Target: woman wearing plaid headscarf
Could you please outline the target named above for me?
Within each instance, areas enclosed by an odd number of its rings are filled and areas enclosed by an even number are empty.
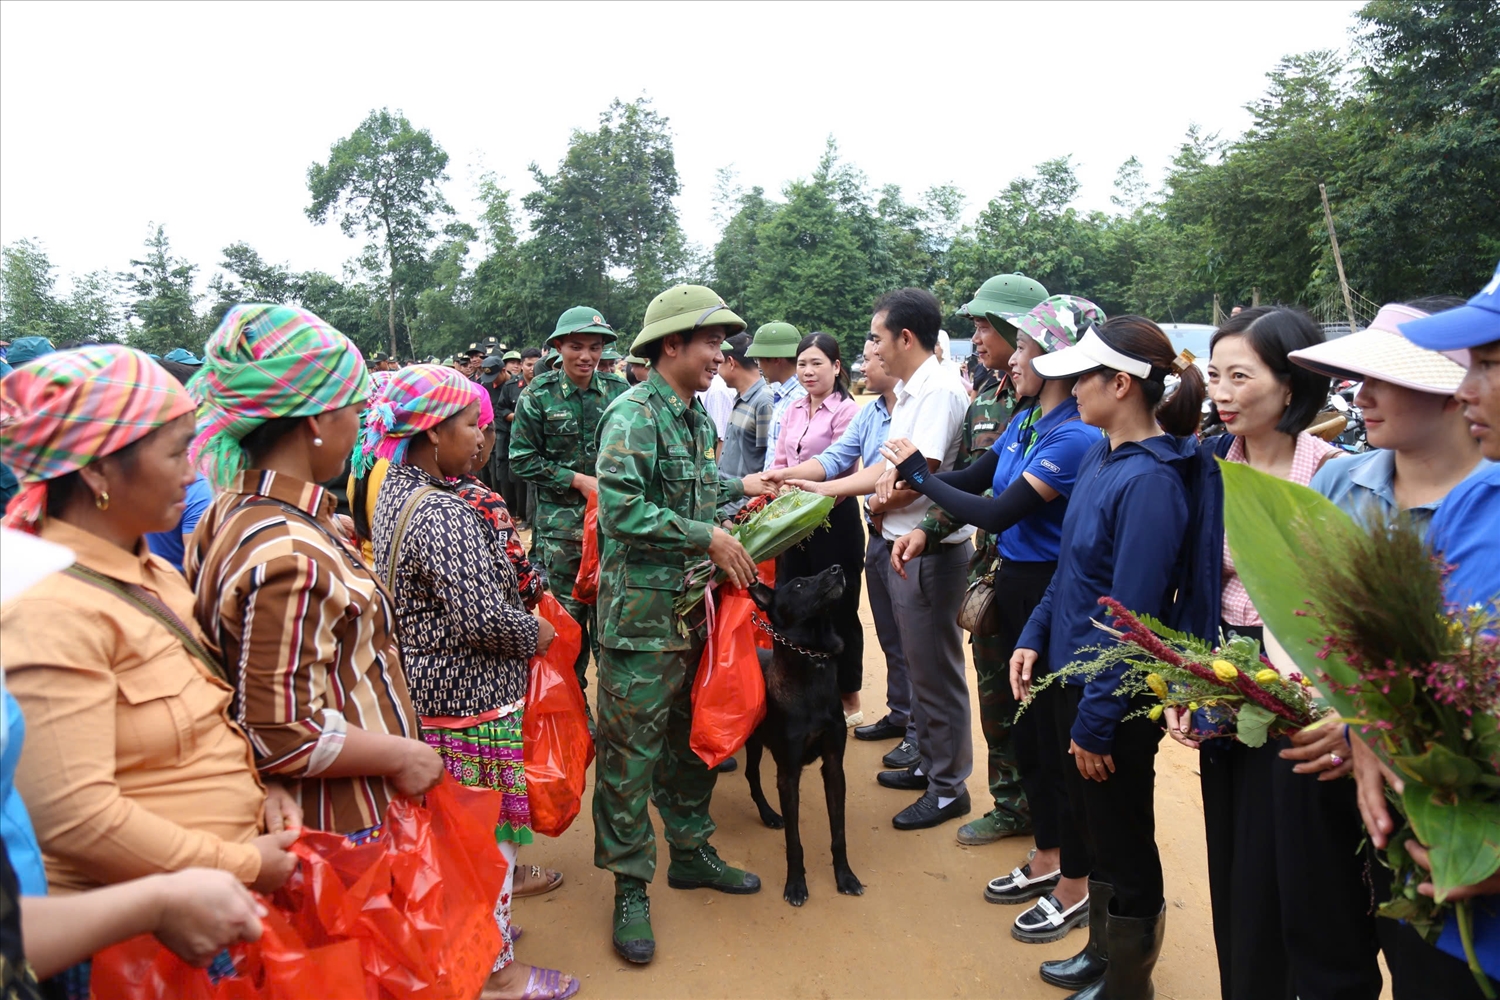
[[[307,826],[364,842],[378,837],[387,806],[395,794],[420,795],[441,780],[442,762],[419,738],[395,636],[395,612],[389,594],[353,547],[335,517],[335,498],[320,485],[340,474],[357,434],[370,382],[362,356],[348,339],[310,312],[282,305],[248,304],[231,308],[207,344],[202,370],[189,386],[200,399],[194,454],[200,469],[224,491],[199,524],[186,556],[185,570],[197,593],[195,615],[218,649],[237,694],[233,711],[251,738],[260,772],[289,781],[305,812]]]
[[[509,865],[495,915],[506,944],[494,964],[485,995],[550,1000],[574,995],[580,983],[556,971],[513,962],[510,906],[516,849],[532,840],[521,747],[521,729],[529,656],[544,654],[555,634],[548,622],[528,614],[502,537],[461,491],[481,461],[485,437],[480,427],[483,392],[456,370],[423,364],[395,373],[370,411],[355,462],[356,471],[383,457],[391,463],[376,500],[372,531],[375,559],[396,598],[403,658],[425,741],[439,752],[448,770],[463,784],[501,790],[504,804],[494,832]]]
[[[77,562],[6,606],[0,621],[8,689],[18,702],[31,731],[14,780],[30,812],[48,867],[20,865],[23,893],[72,892],[197,865],[225,869],[259,891],[275,891],[293,870],[297,859],[287,851],[302,818],[293,798],[278,787],[269,798],[257,778],[247,737],[227,716],[233,692],[192,618],[193,595],[173,566],[148,552],[144,535],[176,526],[193,473],[186,454],[193,434],[193,401],[171,376],[138,351],[111,345],[54,353],[15,370],[0,383],[0,455],[18,473],[23,488],[10,504],[6,523],[73,550]],[[58,985],[64,995],[88,996],[88,964],[64,972]],[[273,833],[260,835],[263,808]]]

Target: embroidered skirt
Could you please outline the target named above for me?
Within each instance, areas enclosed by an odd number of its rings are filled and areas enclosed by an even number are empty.
[[[495,831],[497,841],[507,841],[523,845],[533,842],[522,752],[522,708],[517,707],[502,716],[460,727],[433,725],[437,720],[423,718],[422,738],[439,753],[449,773],[465,786],[494,789],[502,792],[502,809]]]

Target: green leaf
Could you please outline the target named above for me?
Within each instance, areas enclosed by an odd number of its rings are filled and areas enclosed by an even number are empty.
[[[1455,799],[1427,786],[1408,782],[1402,796],[1404,809],[1418,841],[1428,847],[1436,900],[1441,903],[1454,888],[1481,882],[1500,869],[1500,802],[1472,797]]]
[[[1266,625],[1304,674],[1314,679],[1325,673],[1339,685],[1355,685],[1361,680],[1345,659],[1336,653],[1320,660],[1325,631],[1317,619],[1307,614],[1311,590],[1303,561],[1307,558],[1300,538],[1307,530],[1351,537],[1359,530],[1352,520],[1323,496],[1307,488],[1259,472],[1246,465],[1219,460],[1224,483],[1226,534],[1237,573]],[[1360,707],[1353,697],[1326,684],[1319,687],[1343,717],[1360,715]],[[1364,699],[1374,708],[1384,708],[1384,698],[1367,692]],[[1390,715],[1385,711],[1377,711],[1378,718]]]
[[[1438,790],[1454,793],[1473,785],[1480,777],[1480,768],[1474,761],[1459,755],[1440,744],[1433,744],[1426,752],[1418,756],[1393,756],[1390,761],[1392,765],[1403,772],[1408,779]]]
[[[1250,747],[1262,747],[1267,740],[1269,727],[1276,717],[1269,711],[1254,703],[1247,702],[1240,706],[1236,716],[1236,730],[1239,741]]]

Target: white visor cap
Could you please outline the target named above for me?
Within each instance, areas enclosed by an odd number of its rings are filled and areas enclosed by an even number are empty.
[[[1124,372],[1141,379],[1149,379],[1157,369],[1147,360],[1124,353],[1109,345],[1099,335],[1096,327],[1090,327],[1076,345],[1032,359],[1032,365],[1037,374],[1047,380],[1074,378],[1104,367]]]

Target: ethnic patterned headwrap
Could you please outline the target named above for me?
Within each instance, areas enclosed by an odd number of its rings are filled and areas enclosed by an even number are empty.
[[[6,509],[7,525],[34,532],[45,513],[48,482],[119,450],[174,419],[194,411],[193,400],[177,381],[144,353],[118,345],[100,345],[50,354],[18,368],[0,381],[0,453],[23,485]]]
[[[372,400],[353,458],[353,471],[356,476],[365,476],[378,458],[386,458],[394,464],[403,463],[412,436],[434,427],[476,402],[469,379],[456,370],[442,366],[425,364],[409,366],[393,373],[379,398]]]
[[[251,431],[273,418],[314,416],[360,402],[369,394],[370,380],[362,354],[348,338],[310,312],[286,305],[242,304],[231,308],[207,343],[202,368],[188,385],[199,401],[198,433],[191,450],[196,465],[220,489],[226,486],[248,465],[248,456],[240,442]]]

